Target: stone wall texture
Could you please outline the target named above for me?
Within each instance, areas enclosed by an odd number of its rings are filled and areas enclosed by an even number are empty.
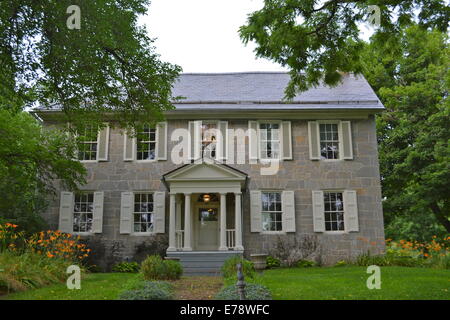
[[[246,156],[246,164],[230,164],[235,168],[247,173],[249,177],[247,189],[243,191],[243,243],[246,256],[253,253],[268,253],[280,237],[290,239],[297,236],[315,235],[320,246],[314,256],[326,265],[341,260],[354,258],[359,254],[370,251],[373,255],[384,251],[384,231],[376,134],[374,116],[365,119],[352,120],[352,131],[354,160],[320,161],[309,161],[308,128],[306,120],[292,120],[292,140],[293,160],[281,162],[277,175],[267,176],[260,176],[261,164],[249,164]],[[149,236],[123,235],[119,233],[121,191],[168,191],[161,180],[163,174],[178,167],[170,161],[170,150],[177,142],[170,142],[171,132],[177,128],[187,128],[189,120],[169,120],[168,125],[168,160],[148,163],[130,162],[123,161],[124,139],[119,129],[110,130],[109,147],[109,161],[85,164],[88,172],[86,185],[82,186],[81,190],[104,191],[103,234],[89,235],[86,239],[93,248],[92,262],[105,269],[109,269],[112,264],[126,260],[142,260],[147,254],[164,252],[167,247],[168,217],[168,194],[166,201],[166,233]],[[258,189],[287,190],[295,190],[296,232],[282,235],[250,233],[249,191]],[[321,189],[348,189],[357,191],[359,223],[359,232],[345,233],[313,233],[312,191]],[[59,205],[59,197],[53,200],[44,217],[52,229],[58,229]],[[229,129],[247,129],[248,124],[247,120],[228,120]],[[232,211],[234,206],[226,205]]]

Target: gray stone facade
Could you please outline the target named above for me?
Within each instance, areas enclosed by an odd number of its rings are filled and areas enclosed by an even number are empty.
[[[279,237],[291,238],[296,236],[315,235],[321,249],[316,252],[315,257],[325,264],[331,264],[344,259],[351,259],[364,252],[381,253],[384,249],[384,231],[376,134],[374,117],[372,115],[365,119],[351,119],[354,160],[314,161],[309,159],[308,120],[291,120],[293,160],[281,162],[279,172],[272,176],[260,176],[260,164],[249,164],[246,156],[246,164],[230,165],[247,174],[249,178],[246,190],[243,190],[243,237],[244,255],[269,252]],[[84,164],[88,170],[87,183],[81,190],[104,191],[103,233],[85,236],[93,250],[92,261],[106,270],[113,264],[125,260],[141,260],[145,255],[157,252],[163,254],[168,246],[169,199],[167,195],[166,204],[166,233],[148,236],[126,235],[119,233],[121,192],[141,190],[152,191],[168,191],[161,179],[164,174],[180,166],[172,163],[169,156],[167,160],[148,163],[124,161],[124,138],[119,129],[110,130],[108,161]],[[295,190],[295,210],[296,232],[278,235],[254,233],[250,232],[250,209],[249,191],[258,189]],[[358,203],[359,232],[344,233],[336,232],[315,233],[313,227],[312,190],[347,189],[356,190]],[[50,228],[57,229],[59,216],[59,198],[55,198],[44,217],[48,221]],[[188,128],[188,120],[172,120],[168,119],[168,137],[175,128]],[[248,130],[248,120],[229,120],[227,128]],[[230,217],[234,214],[231,196],[227,201]],[[176,144],[168,138],[168,151]],[[228,224],[233,222],[232,218],[228,220]]]

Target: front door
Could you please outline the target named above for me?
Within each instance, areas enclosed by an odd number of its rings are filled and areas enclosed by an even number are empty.
[[[195,232],[196,238],[197,250],[217,250],[219,245],[219,209],[217,205],[211,205],[203,204],[197,206],[195,220],[196,229]]]

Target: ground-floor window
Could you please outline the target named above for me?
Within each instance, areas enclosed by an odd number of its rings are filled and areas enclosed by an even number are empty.
[[[73,223],[73,232],[92,232],[93,210],[93,202],[94,196],[93,192],[84,192],[75,194],[74,202]]]
[[[261,192],[262,208],[262,231],[282,231],[282,209],[281,192]]]
[[[343,192],[324,192],[324,202],[325,224],[325,231],[344,231],[344,213]]]
[[[154,227],[153,214],[154,210],[153,193],[135,193],[134,196],[134,232],[138,233],[141,232],[153,232]]]

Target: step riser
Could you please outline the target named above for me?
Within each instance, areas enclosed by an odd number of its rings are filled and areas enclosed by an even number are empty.
[[[221,269],[225,261],[231,257],[237,255],[242,255],[242,252],[213,252],[209,253],[199,252],[167,252],[167,257],[179,258],[181,264],[183,268],[183,275],[204,275],[217,276],[221,274]]]

